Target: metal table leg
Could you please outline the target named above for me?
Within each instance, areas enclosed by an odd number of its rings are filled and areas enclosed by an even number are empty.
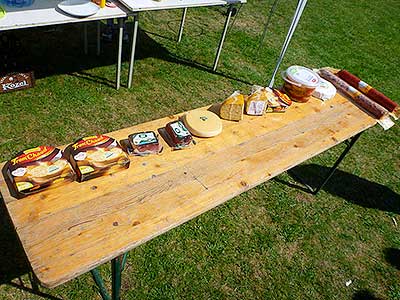
[[[231,16],[232,16],[233,4],[229,5],[227,12],[227,16],[225,22],[223,31],[221,37],[216,55],[213,66],[213,71],[216,71],[219,59],[222,49],[226,34]]]
[[[132,44],[130,62],[129,66],[128,83],[128,88],[130,88],[132,84],[133,71],[134,65],[135,52],[137,36],[138,26],[138,17],[139,17],[138,13],[137,13],[133,15],[134,19],[133,26],[133,31]]]
[[[261,48],[266,36],[267,30],[269,26],[270,21],[276,9],[277,5],[279,1],[280,0],[274,0],[274,2],[271,8],[267,18],[266,24],[265,24],[261,39],[258,47],[257,51],[258,53]]]
[[[178,43],[181,42],[183,31],[185,21],[187,12],[187,8],[184,8],[183,11],[182,15],[181,20],[178,36],[177,41]]]
[[[121,278],[122,271],[123,271],[125,266],[128,253],[127,253],[115,258],[111,261],[112,273],[112,295],[109,294],[102,278],[97,268],[91,270],[92,275],[96,284],[99,288],[101,296],[103,300],[120,300]]]
[[[298,176],[292,171],[290,171],[290,173],[294,179],[298,181],[304,185],[309,189],[311,193],[315,195],[322,189],[332,176],[337,168],[341,162],[345,157],[350,150],[354,145],[359,138],[361,136],[362,132],[360,132],[345,142],[347,146],[334,164],[331,168],[328,173],[324,178],[321,184],[316,188],[315,189],[306,183]]]
[[[118,21],[118,29],[119,33],[118,40],[118,52],[117,61],[116,80],[116,88],[117,90],[120,88],[121,70],[122,56],[122,52],[123,32],[123,18],[119,18]]]

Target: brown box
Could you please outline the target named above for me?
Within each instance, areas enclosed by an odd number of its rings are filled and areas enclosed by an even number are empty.
[[[97,136],[84,137],[68,147],[70,162],[78,177],[78,181],[84,181],[96,177],[117,172],[118,171],[129,167],[130,161],[127,155],[120,146],[115,139],[109,137],[104,135],[95,135]]]
[[[8,162],[7,169],[8,176],[16,193],[19,197],[38,192],[44,189],[67,183],[75,180],[75,174],[64,154],[60,149],[49,146],[40,146],[35,148],[29,149],[19,153],[18,156]]]

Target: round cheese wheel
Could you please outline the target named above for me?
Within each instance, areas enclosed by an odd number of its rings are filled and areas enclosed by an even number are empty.
[[[212,137],[217,135],[222,132],[222,124],[221,120],[217,115],[212,112],[205,110],[197,110],[186,113],[183,117],[183,120],[185,125],[190,132],[194,135],[200,137]]]

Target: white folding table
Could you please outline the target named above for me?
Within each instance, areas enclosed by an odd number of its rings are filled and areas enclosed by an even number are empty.
[[[122,52],[123,24],[123,18],[127,18],[127,13],[125,8],[115,1],[116,7],[112,8],[106,7],[100,10],[94,15],[83,18],[74,17],[67,14],[58,9],[57,6],[62,0],[36,0],[31,6],[19,8],[2,5],[6,12],[6,16],[0,19],[0,32],[9,30],[13,30],[25,28],[73,23],[96,21],[115,18],[119,19],[119,28],[118,51],[116,77],[116,88],[119,89],[120,83]],[[97,43],[97,53],[100,54],[100,23],[98,24]],[[87,40],[86,23],[84,27],[85,33],[85,52],[87,52]]]
[[[237,4],[243,4],[247,2],[247,0],[164,0],[160,1],[148,0],[119,0],[130,12],[134,19],[133,26],[132,48],[131,49],[130,61],[128,79],[128,88],[131,88],[132,81],[136,44],[138,25],[138,16],[140,12],[149,11],[173,9],[183,9],[183,12],[178,35],[178,42],[181,40],[186,14],[188,8],[216,6],[224,6],[228,5],[228,9],[223,31],[221,37],[212,69],[215,71],[217,67],[219,59],[233,10],[233,6]]]

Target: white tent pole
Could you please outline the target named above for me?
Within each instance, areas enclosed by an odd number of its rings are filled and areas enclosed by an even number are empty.
[[[287,35],[280,54],[272,76],[269,85],[270,88],[272,88],[274,84],[275,77],[282,61],[286,52],[288,46],[294,33],[298,23],[306,5],[307,1],[308,0],[299,0],[292,22]]]

